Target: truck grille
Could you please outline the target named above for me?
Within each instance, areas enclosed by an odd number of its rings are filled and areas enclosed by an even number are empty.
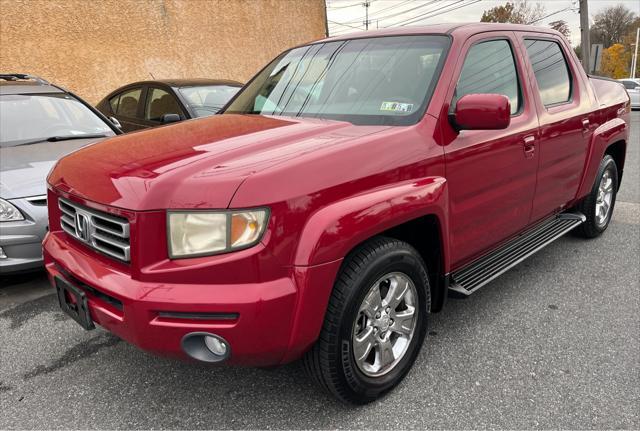
[[[74,238],[98,251],[116,259],[126,262],[130,262],[130,233],[129,224],[126,219],[110,215],[76,204],[64,199],[60,198],[58,204],[61,214],[60,223],[63,230]]]

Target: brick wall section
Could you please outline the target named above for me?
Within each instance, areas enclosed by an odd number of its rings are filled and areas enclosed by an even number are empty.
[[[151,79],[151,73],[156,79],[204,77],[232,79],[245,82],[278,53],[290,47],[325,37],[325,0],[25,0],[0,0],[0,72],[32,73],[68,88],[94,104],[115,88],[132,81]]]

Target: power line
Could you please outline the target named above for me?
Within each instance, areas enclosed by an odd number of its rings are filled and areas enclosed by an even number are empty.
[[[375,17],[374,16],[386,11],[394,9],[402,5],[415,1],[416,0],[405,0],[401,2],[380,10],[373,12],[368,16],[371,18]],[[345,21],[345,23],[356,23],[361,22],[364,18],[365,20],[365,16],[362,16],[357,19],[355,19],[352,21]]]
[[[360,2],[358,2],[353,4],[341,6],[331,6],[327,5],[327,8],[333,10],[342,9],[356,6],[360,6],[363,4]],[[369,0],[372,2],[375,0]]]
[[[447,13],[451,11],[459,9],[481,1],[482,0],[472,0],[471,2],[457,6],[458,7],[451,7],[467,0],[457,0],[455,2],[432,10],[417,16],[406,19],[384,27],[384,28],[399,26],[404,26],[412,24],[423,20],[429,18]]]
[[[360,27],[358,27],[351,25],[343,23],[336,22],[331,20],[328,20],[328,22],[337,25],[347,27],[355,29],[362,30]]]
[[[384,16],[383,18],[379,18],[379,20],[386,20],[397,17],[403,15],[404,15],[410,12],[414,12],[418,10],[422,9],[442,0],[430,0],[430,1],[412,8],[406,9],[402,11],[393,13],[389,15]]]
[[[544,16],[535,20],[525,23],[528,25],[530,25],[536,23],[545,19],[551,16],[567,11],[574,10],[572,7],[568,7],[551,13]]]
[[[428,0],[426,3],[413,7],[396,12],[380,17],[376,17],[377,21],[389,19],[406,13],[420,9],[430,5],[436,2],[442,0]],[[393,6],[397,7],[413,0],[409,0]],[[394,8],[392,7],[385,9],[386,10]],[[376,14],[381,12],[383,10],[376,12]],[[350,21],[346,21],[346,23],[351,23]]]

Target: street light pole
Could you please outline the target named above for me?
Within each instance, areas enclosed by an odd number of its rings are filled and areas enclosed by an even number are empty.
[[[583,67],[587,73],[590,73],[590,40],[589,27],[588,4],[588,0],[580,0],[579,3],[580,23],[581,37],[581,41],[582,61]]]
[[[630,77],[635,80],[635,75],[637,66],[638,56],[638,47],[640,36],[640,28],[639,26],[636,33],[635,50],[632,63],[631,69],[631,73]]]

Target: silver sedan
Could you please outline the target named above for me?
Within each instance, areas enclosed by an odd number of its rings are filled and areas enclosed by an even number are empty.
[[[46,175],[59,158],[79,148],[121,132],[112,123],[88,104],[70,93],[43,80],[25,75],[0,75],[0,273],[4,274],[42,267],[42,253],[41,244],[48,227],[46,199]]]
[[[640,109],[640,79],[635,79],[630,78],[626,79],[618,79],[624,85],[631,100],[631,109]]]

